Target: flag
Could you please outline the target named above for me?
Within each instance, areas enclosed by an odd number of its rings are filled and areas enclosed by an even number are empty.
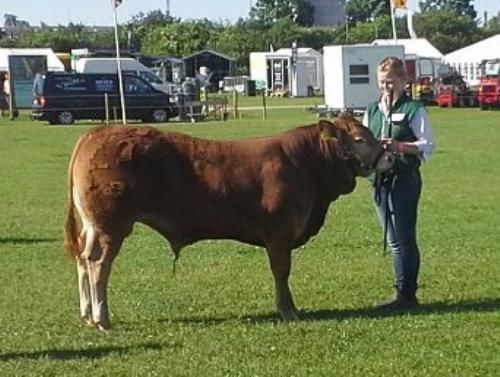
[[[391,0],[391,4],[394,9],[407,9],[407,0]]]
[[[112,0],[112,3],[115,8],[116,8],[121,4],[123,0]]]

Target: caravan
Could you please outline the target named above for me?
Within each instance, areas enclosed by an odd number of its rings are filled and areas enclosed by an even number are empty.
[[[333,113],[344,111],[362,112],[373,101],[380,95],[378,87],[377,77],[376,73],[378,64],[382,59],[388,56],[394,56],[404,60],[404,47],[400,45],[384,46],[360,45],[336,45],[336,46],[324,46],[324,64],[325,102],[327,109]]]

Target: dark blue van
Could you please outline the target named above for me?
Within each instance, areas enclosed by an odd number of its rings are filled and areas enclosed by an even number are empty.
[[[74,73],[46,72],[37,74],[34,80],[33,89],[32,118],[47,121],[51,124],[71,124],[77,119],[99,119],[103,121],[106,117],[105,96],[107,92],[109,115],[110,119],[121,116],[118,75],[114,74]],[[144,122],[166,122],[171,117],[175,116],[176,108],[169,95],[154,88],[147,82],[135,75],[124,74],[123,79],[126,113],[127,119],[138,119]]]

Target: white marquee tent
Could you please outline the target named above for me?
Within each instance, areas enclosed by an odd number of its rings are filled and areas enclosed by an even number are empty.
[[[444,61],[457,70],[470,85],[478,85],[480,77],[480,66],[482,61],[488,59],[495,59],[500,58],[500,34],[496,35],[473,44],[450,53],[444,56]]]
[[[405,50],[405,55],[413,55],[422,58],[430,58],[439,60],[443,58],[443,54],[426,39],[424,38],[417,38],[413,39],[379,39],[375,40],[370,44],[375,45],[403,45]]]
[[[407,63],[407,68],[409,76],[415,78],[426,76],[438,77],[442,67],[443,54],[426,39],[424,38],[413,38],[411,39],[378,39],[372,42],[372,45],[400,45],[404,47],[404,56]]]

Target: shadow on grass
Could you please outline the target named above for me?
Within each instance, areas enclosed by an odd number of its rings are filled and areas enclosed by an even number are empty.
[[[50,243],[58,241],[61,241],[55,238],[31,238],[11,237],[0,237],[0,244],[28,245],[42,243]]]
[[[348,310],[330,310],[306,311],[301,313],[301,318],[305,321],[334,320],[340,320],[356,318],[376,318],[391,317],[405,315],[416,315],[441,314],[458,313],[481,312],[492,312],[500,310],[500,299],[486,299],[482,300],[471,300],[456,302],[444,302],[425,303],[412,310],[386,311],[376,310],[370,307]]]
[[[426,303],[422,304],[417,308],[412,310],[392,311],[381,311],[368,307],[356,309],[315,310],[300,311],[299,315],[302,322],[311,321],[339,321],[356,318],[377,318],[392,317],[406,315],[418,315],[439,314],[458,313],[481,312],[492,312],[500,310],[500,299],[471,300],[458,302],[445,302]],[[230,321],[238,321],[251,324],[272,323],[282,322],[276,313],[270,313],[261,315],[238,317],[226,317],[184,318],[164,319],[158,320],[162,322],[182,323],[189,324],[218,325]]]
[[[123,355],[128,354],[137,349],[152,350],[160,350],[166,347],[178,347],[178,345],[168,345],[156,343],[146,343],[128,347],[116,346],[109,346],[84,349],[71,350],[55,349],[32,352],[28,352],[0,353],[0,362],[17,361],[15,360],[26,359],[37,360],[41,359],[56,360],[92,359],[96,359],[103,358],[111,354]]]

